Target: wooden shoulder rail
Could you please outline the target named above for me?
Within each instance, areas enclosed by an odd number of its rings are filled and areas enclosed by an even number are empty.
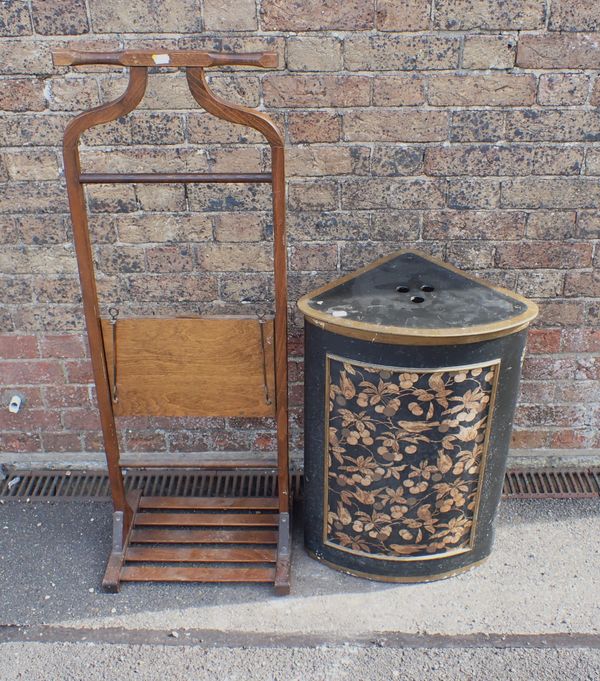
[[[290,593],[290,525],[287,382],[287,288],[285,210],[284,138],[266,113],[223,101],[210,92],[203,69],[220,66],[277,67],[277,54],[269,52],[241,54],[194,51],[128,50],[119,52],[53,51],[55,66],[98,64],[123,66],[129,69],[129,86],[119,98],[77,115],[66,127],[63,145],[64,167],[83,302],[84,311],[113,502],[113,546],[102,584],[109,590],[118,590],[122,581],[271,582],[278,594]],[[84,191],[84,184],[147,183],[214,183],[269,183],[272,189],[275,302],[273,318],[167,319],[118,319],[118,311],[112,311],[110,320],[100,314]],[[278,490],[275,497],[266,499],[140,497],[139,493],[126,496],[115,416],[131,414],[189,416],[274,416],[276,421]],[[185,67],[189,89],[199,106],[220,119],[258,130],[266,139],[272,152],[270,173],[81,173],[78,143],[83,132],[95,126],[114,121],[136,109],[146,90],[149,67]],[[137,460],[136,467],[153,467],[157,462]],[[273,469],[273,465],[256,460],[252,467]],[[222,468],[237,467],[237,462],[223,460]],[[244,565],[222,567],[222,563]]]

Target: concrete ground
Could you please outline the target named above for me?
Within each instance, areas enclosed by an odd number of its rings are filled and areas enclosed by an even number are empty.
[[[31,503],[6,501],[0,508],[0,679],[162,679],[213,679],[259,681],[371,679],[427,680],[564,679],[600,680],[600,501],[508,501],[501,506],[494,552],[484,566],[446,581],[417,585],[394,585],[367,581],[336,572],[306,557],[298,534],[294,545],[292,595],[276,598],[269,586],[126,584],[118,595],[101,593],[100,583],[110,544],[110,505],[98,502]]]

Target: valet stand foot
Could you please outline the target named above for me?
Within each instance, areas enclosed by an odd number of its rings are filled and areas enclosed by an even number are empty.
[[[279,520],[278,547],[274,586],[275,594],[279,596],[284,596],[290,594],[290,568],[291,548],[290,525],[290,516],[288,512],[279,514]]]
[[[121,571],[125,558],[126,551],[134,525],[135,516],[137,511],[141,495],[141,491],[134,491],[127,495],[127,502],[132,511],[128,526],[126,526],[125,514],[122,510],[113,512],[113,535],[112,548],[107,565],[102,583],[102,588],[109,593],[117,593],[120,591],[121,579]]]

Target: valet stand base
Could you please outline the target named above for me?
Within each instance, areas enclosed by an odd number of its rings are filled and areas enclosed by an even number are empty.
[[[128,501],[133,513],[128,530],[124,526],[124,512],[116,511],[113,515],[113,546],[102,583],[105,590],[118,593],[122,582],[261,583],[273,583],[276,595],[288,595],[290,590],[290,513],[278,513],[279,501],[277,497],[186,497],[142,496],[139,491],[128,494]]]

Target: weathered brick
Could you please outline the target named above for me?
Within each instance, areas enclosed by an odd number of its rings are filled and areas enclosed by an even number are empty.
[[[116,225],[120,241],[127,243],[165,242],[202,241],[212,238],[212,222],[209,216],[202,214],[185,214],[161,215],[151,214],[124,214],[116,217]]]
[[[564,286],[565,277],[564,272],[552,270],[526,270],[519,273],[515,289],[520,294],[537,298],[542,297],[554,297],[562,295]]]
[[[358,179],[348,180],[342,183],[342,208],[347,210],[380,208],[421,209],[441,208],[444,204],[444,191],[443,186],[439,181],[416,178],[412,179]]]
[[[600,180],[582,177],[576,178],[518,178],[502,181],[502,208],[534,208],[553,209],[592,208],[598,205],[600,198]]]
[[[149,0],[131,0],[126,3],[116,3],[112,0],[94,0],[90,7],[93,30],[98,33],[128,32],[153,33],[160,27],[160,31],[164,32],[185,33],[194,33],[202,30],[201,11],[200,2],[196,0],[163,0],[159,3]]]
[[[224,144],[239,143],[243,144],[264,142],[264,138],[259,132],[244,126],[235,125],[218,119],[213,116],[206,113],[192,112],[187,117],[187,130],[189,137],[189,141],[194,144],[219,143]]]
[[[483,144],[481,145],[461,145],[429,147],[425,150],[425,172],[429,175],[473,175],[477,176],[494,175],[526,175],[531,174],[533,167],[533,148],[529,146],[506,146]]]
[[[527,228],[526,232],[529,239],[543,239],[547,240],[570,239],[575,238],[577,234],[575,221],[576,217],[575,211],[556,211],[536,210],[529,214],[527,220]]]
[[[388,240],[395,241],[406,240],[417,241],[419,237],[421,221],[419,212],[404,210],[394,210],[387,209],[372,212],[371,226],[369,237],[376,241],[384,241]]]
[[[214,300],[218,295],[216,278],[211,275],[196,274],[186,275],[172,275],[168,277],[146,274],[128,276],[128,289],[131,296],[137,300],[153,302],[168,301],[172,303],[189,301],[193,302]]]
[[[373,154],[371,164],[371,173],[375,176],[396,176],[415,175],[420,174],[423,168],[424,153],[424,149],[420,147],[410,146],[382,145],[378,145],[373,147]]]
[[[552,74],[542,74],[539,79],[538,90],[538,102],[543,105],[566,106],[580,105],[586,103],[589,91],[590,77],[586,75],[573,73],[554,73]]]
[[[188,185],[188,199],[192,210],[213,212],[218,211],[263,211],[271,209],[271,196],[270,187],[258,184],[246,185]]]
[[[431,9],[429,0],[409,0],[399,3],[394,0],[378,0],[376,14],[376,29],[386,31],[390,30],[407,31],[418,31],[428,29],[430,24],[430,13]]]
[[[579,211],[577,219],[577,228],[578,234],[581,238],[596,239],[600,238],[600,214],[595,210],[593,211]]]
[[[4,78],[0,80],[0,110],[11,111],[43,111],[46,106],[46,101],[44,95],[44,82],[38,79],[24,78]]]
[[[450,263],[465,269],[479,269],[492,267],[494,263],[494,245],[489,243],[478,241],[456,241],[448,244],[447,254],[447,258]]]
[[[287,48],[287,66],[290,71],[317,71],[324,72],[341,70],[342,64],[342,42],[338,38],[326,36],[313,37],[309,36],[296,36],[288,39]]]
[[[552,268],[565,269],[581,267],[589,267],[591,263],[592,249],[590,244],[576,242],[569,244],[569,248],[565,248],[563,242],[541,241],[527,243],[506,243],[498,244],[496,250],[496,264],[501,267],[528,268]]]
[[[486,240],[491,238],[499,240],[514,240],[523,236],[525,229],[526,213],[517,211],[504,212],[498,211],[432,211],[425,213],[423,220],[423,239],[479,239]]]
[[[313,271],[333,271],[337,270],[338,250],[336,244],[328,243],[330,244],[309,242],[296,242],[290,249],[290,266],[292,270]]]
[[[452,69],[458,66],[460,40],[450,37],[431,35],[414,36],[387,34],[368,36],[356,34],[344,41],[344,59],[345,67],[350,70],[379,70],[386,71],[426,69]]]
[[[79,435],[80,434],[63,432],[41,432],[42,444],[42,449],[47,452],[78,452],[82,451],[81,439]]]
[[[9,182],[4,185],[3,190],[0,194],[0,213],[24,213],[28,212],[51,213],[66,212],[68,208],[64,188],[56,182]]]
[[[165,184],[157,185],[141,184],[135,186],[135,194],[139,209],[146,211],[177,212],[186,210],[186,193],[184,185],[171,185]]]
[[[216,216],[214,232],[215,240],[227,242],[254,241],[261,241],[265,238],[265,234],[267,230],[267,219],[264,215],[257,213],[242,214],[238,213],[224,213]]]
[[[357,174],[359,175],[368,174],[369,168],[369,148],[364,146],[295,146],[290,148],[287,155],[286,164],[287,172],[290,177]]]
[[[565,329],[562,333],[562,337],[561,348],[563,352],[600,352],[600,330],[591,328],[582,328],[580,329]]]
[[[324,142],[335,142],[339,140],[341,135],[341,116],[336,113],[325,111],[312,111],[308,112],[290,112],[287,117],[288,123],[287,128],[291,143]]]
[[[447,197],[447,206],[453,209],[490,209],[498,207],[500,203],[500,181],[491,179],[467,178],[458,177],[460,178],[450,178],[448,182]]]
[[[10,115],[0,115],[0,137],[6,146],[22,147],[35,146],[59,146],[62,142],[62,138],[67,122],[67,118],[59,115],[31,114],[26,113],[18,116]]]
[[[533,167],[532,172],[536,175],[579,175],[583,164],[583,148],[570,146],[561,147],[555,146],[538,146],[533,148]]]
[[[149,173],[161,170],[167,172],[207,172],[209,165],[206,150],[149,148],[113,149],[108,152],[104,150],[99,151],[92,147],[81,151],[81,164],[84,172],[104,173],[109,172],[127,173],[136,172]]]
[[[430,77],[428,83],[428,102],[434,106],[476,106],[480,105],[493,106],[522,106],[531,104],[535,101],[536,87],[535,77],[530,75],[495,74],[493,75],[435,75]]]
[[[567,297],[600,297],[600,273],[596,271],[589,272],[583,271],[566,272],[564,288],[564,295]]]
[[[32,452],[37,452],[41,450],[41,439],[39,434],[19,432],[21,433],[18,433],[6,432],[0,440],[0,451],[5,452],[17,452],[21,453]]]
[[[377,259],[388,255],[396,250],[403,248],[416,248],[435,257],[442,257],[442,248],[436,245],[428,244],[408,242],[404,241],[394,242],[385,241],[381,242],[372,241],[370,242],[346,242],[340,245],[340,265],[342,272],[349,272],[364,266]]]
[[[16,181],[26,181],[57,180],[59,177],[59,170],[56,152],[45,148],[35,148],[33,149],[21,149],[6,151],[4,154],[4,160],[9,178]]]
[[[139,246],[120,246],[116,247],[112,244],[108,245],[99,245],[94,247],[94,253],[96,265],[99,271],[108,275],[123,273],[145,272],[146,268],[146,261],[144,249]]]
[[[39,245],[54,244],[63,244],[70,241],[70,228],[69,219],[64,215],[46,215],[29,214],[15,217],[16,229],[21,244]]]
[[[34,26],[37,33],[45,35],[70,35],[87,33],[89,29],[86,8],[84,0],[31,0],[31,6]]]
[[[189,246],[158,246],[146,248],[146,268],[148,272],[162,273],[190,271],[194,269],[194,262],[192,250]]]
[[[367,109],[363,111],[351,111],[344,114],[344,138],[349,141],[378,141],[407,142],[440,141],[446,139],[448,124],[446,112],[393,109]]]
[[[79,111],[97,106],[100,102],[98,83],[95,78],[90,78],[89,75],[85,77],[73,77],[67,78],[63,76],[59,78],[54,78],[50,80],[50,86],[49,109],[59,111]]]
[[[506,115],[506,140],[527,141],[600,141],[600,111],[568,110],[563,109],[547,110],[526,109],[518,111],[509,111]]]
[[[594,0],[577,0],[577,2],[572,2],[568,0],[553,0],[550,13],[549,26],[550,30],[563,31],[596,31],[600,30],[600,8]]]
[[[288,205],[291,210],[330,210],[338,207],[339,197],[339,189],[337,183],[332,181],[320,181],[296,181],[290,182],[288,192]]]
[[[0,36],[15,36],[30,35],[32,31],[28,5],[22,0],[4,0],[0,5]]]
[[[6,311],[6,306],[9,304],[21,306],[32,301],[32,290],[30,281],[21,276],[2,276],[0,279],[0,302],[5,308],[4,314],[0,313],[0,325],[3,331],[11,331],[14,329],[6,327],[10,316]]]
[[[367,240],[371,232],[369,214],[353,211],[352,213],[304,212],[293,211],[289,214],[287,226],[290,240],[295,241],[313,240],[317,241],[336,240]]]
[[[131,135],[131,143],[135,145],[161,145],[174,144],[181,145],[184,138],[184,120],[182,115],[159,111],[140,111],[132,114],[130,123]],[[201,149],[193,151],[181,149],[176,150],[181,153],[182,157],[189,159],[193,157],[200,158],[205,154]],[[173,148],[168,151],[173,153]]]
[[[504,136],[505,118],[505,113],[501,111],[476,110],[470,111],[453,111],[450,120],[450,124],[449,139],[454,142],[495,141],[502,139]]]
[[[374,24],[374,0],[348,0],[343,3],[339,3],[334,0],[293,0],[283,3],[278,0],[262,0],[261,7],[261,26],[263,30],[288,31],[311,31],[332,29],[337,30],[358,30],[372,28]]]
[[[219,291],[221,299],[228,302],[260,302],[273,300],[273,287],[272,276],[263,273],[229,272],[219,274]]]
[[[263,93],[266,107],[318,107],[329,106],[334,107],[367,106],[370,102],[371,78],[362,76],[304,75],[270,75],[263,78]]]
[[[434,27],[439,29],[452,30],[469,30],[473,29],[494,30],[533,30],[543,28],[545,19],[545,0],[510,0],[500,3],[495,0],[436,0],[434,12]]]
[[[137,210],[137,203],[133,185],[91,185],[86,188],[89,210],[92,212],[102,213],[106,212],[111,213],[122,213]]]
[[[600,175],[600,150],[594,147],[590,147],[587,151],[586,156],[586,174],[591,175]]]
[[[569,69],[586,68],[595,69],[600,67],[600,53],[598,35],[593,33],[588,34],[582,33],[573,34],[562,33],[556,34],[522,35],[519,40],[516,63],[520,68],[549,69]]]
[[[255,0],[204,0],[203,7],[203,14],[206,31],[249,31],[256,30],[258,25]]]
[[[212,172],[260,172],[265,170],[262,155],[262,151],[261,147],[255,146],[214,148],[209,151],[210,168]]]
[[[197,246],[197,252],[198,264],[202,270],[211,272],[222,271],[248,271],[252,272],[259,271],[272,271],[272,246],[268,243],[252,243],[246,242],[241,244],[223,243],[208,243]]]
[[[32,75],[49,74],[54,73],[54,67],[52,61],[50,50],[50,46],[46,43],[41,41],[36,41],[26,38],[11,38],[2,40],[4,55],[10,55],[10,59],[6,58],[2,60],[2,71],[3,75],[19,74]]]
[[[373,82],[373,104],[376,106],[413,106],[425,103],[425,79],[418,75],[414,74],[409,75],[378,75]]]
[[[462,59],[462,69],[509,69],[514,67],[515,62],[517,41],[515,36],[509,35],[469,35],[465,37]]]

